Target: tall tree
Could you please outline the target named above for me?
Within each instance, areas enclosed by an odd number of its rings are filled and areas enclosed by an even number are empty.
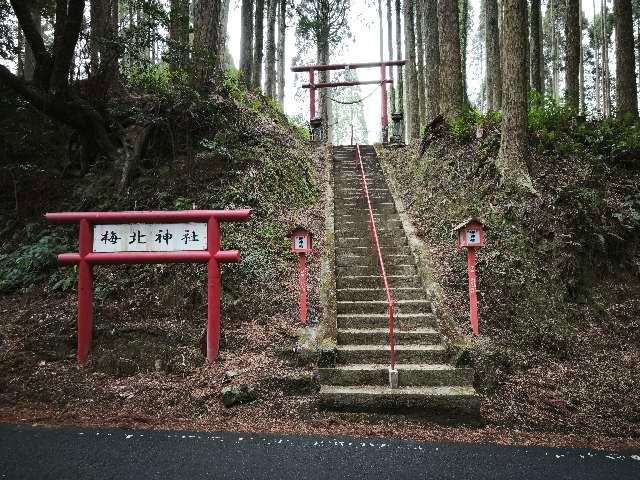
[[[447,121],[451,121],[463,112],[463,88],[460,49],[459,22],[459,11],[458,0],[438,0],[438,7],[440,74],[440,103],[441,111]]]
[[[567,0],[565,16],[565,89],[565,97],[567,105],[577,114],[579,110],[579,74],[581,34],[579,26],[579,0]]]
[[[557,0],[551,0],[550,10],[551,14],[551,26],[552,48],[552,94],[555,99],[559,99],[559,74],[560,70],[558,29],[557,26],[557,20],[558,16],[557,11]]]
[[[285,88],[285,67],[286,57],[285,53],[286,37],[287,4],[287,0],[278,0],[278,32],[277,55],[277,79],[278,101],[282,109],[284,109]]]
[[[580,34],[579,73],[579,114],[584,116],[585,110],[585,92],[584,69],[584,52],[582,39],[584,27],[583,22],[583,17],[582,0],[579,0],[579,28]]]
[[[392,0],[386,0],[387,35],[388,58],[390,62],[394,57],[393,40],[393,11]],[[389,96],[390,111],[394,113],[396,112],[395,99],[395,90],[394,83],[390,83]],[[387,79],[393,79],[393,67],[388,67]]]
[[[497,0],[485,0],[485,17],[486,59],[486,73],[487,107],[488,110],[500,110],[502,107],[502,72],[500,46],[500,33],[498,24],[499,12]]]
[[[503,90],[503,116],[500,151],[497,166],[507,187],[518,189],[533,189],[526,165],[528,153],[527,108],[527,93],[528,89],[526,47],[528,33],[527,16],[527,0],[503,0],[505,16],[510,21],[503,23],[504,44],[510,47],[504,51]]]
[[[206,61],[197,62],[196,73],[197,82],[204,87],[212,78],[224,71],[225,65],[226,43],[226,24],[223,23],[224,15],[224,5],[222,0],[197,0],[194,11],[194,37],[193,42],[195,51],[206,57]]]
[[[602,78],[603,108],[604,116],[609,117],[611,113],[611,102],[610,87],[611,83],[610,79],[609,60],[609,40],[608,15],[606,0],[601,0],[601,17],[602,51]]]
[[[630,0],[614,0],[615,37],[616,53],[616,85],[617,107],[617,115],[621,117],[627,115],[638,116],[638,103],[636,85],[632,9]]]
[[[253,14],[254,0],[242,0],[241,13],[241,27],[240,50],[240,59],[239,66],[245,85],[249,86],[252,81],[253,49]]]
[[[268,0],[267,15],[267,30],[266,53],[266,59],[265,68],[266,72],[265,85],[265,94],[274,99],[276,98],[276,38],[275,34],[276,28],[276,13],[278,0]]]
[[[262,82],[262,69],[264,41],[264,0],[255,0],[254,33],[253,57],[252,70],[252,86],[255,88],[261,88]]]
[[[467,102],[467,82],[466,78],[467,74],[467,51],[469,27],[469,0],[459,0],[460,20],[459,26],[460,30],[461,67],[461,73],[463,92],[463,96],[464,102]]]
[[[171,0],[170,4],[169,21],[169,50],[168,55],[170,67],[175,70],[185,68],[188,57],[189,29],[190,18],[189,17],[189,0]]]
[[[415,0],[404,0],[405,45],[407,58],[405,81],[406,103],[405,102],[406,120],[406,129],[410,139],[419,137],[420,131],[420,108],[418,92],[418,82],[416,69],[415,28]]]
[[[531,0],[530,31],[530,78],[531,88],[541,94],[544,94],[543,71],[542,36],[541,0]]]
[[[416,0],[414,4],[416,24],[415,28],[416,46],[416,59],[417,82],[419,105],[419,119],[420,123],[424,123],[426,114],[425,109],[425,104],[426,100],[425,95],[426,91],[425,76],[424,49],[423,26],[424,22],[423,15],[423,10],[422,6],[423,0]]]
[[[436,118],[440,112],[440,68],[439,45],[438,20],[438,7],[437,0],[422,0],[423,14],[423,36],[425,43],[425,82],[426,92],[425,115],[425,122],[428,124]]]
[[[395,20],[396,42],[396,60],[403,60],[402,47],[402,37],[403,39],[401,23],[401,0],[395,0]],[[404,113],[404,91],[403,70],[403,66],[397,66],[396,71],[396,77],[397,93],[396,97],[397,107],[396,111],[400,113]]]

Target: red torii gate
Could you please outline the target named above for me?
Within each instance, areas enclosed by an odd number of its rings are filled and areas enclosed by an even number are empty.
[[[92,338],[93,284],[93,265],[110,264],[164,263],[191,262],[207,263],[208,268],[207,349],[207,359],[212,363],[218,355],[220,332],[220,262],[239,262],[241,253],[237,250],[221,250],[220,222],[231,222],[247,220],[251,213],[249,209],[235,210],[142,211],[104,212],[65,212],[47,213],[44,218],[51,223],[79,223],[79,249],[77,253],[66,253],[58,255],[58,262],[65,265],[78,265],[77,326],[77,361],[82,364],[87,358]],[[203,222],[206,226],[207,238],[202,250],[180,251],[134,251],[94,252],[94,227],[107,224],[127,224],[132,222],[140,222],[146,224],[179,224],[183,222]]]
[[[334,64],[294,66],[291,69],[292,72],[303,72],[307,71],[309,74],[309,82],[301,87],[310,89],[310,120],[316,119],[316,89],[347,86],[378,84],[381,86],[381,103],[382,107],[381,124],[384,144],[388,141],[388,123],[389,125],[387,102],[387,94],[386,83],[393,83],[393,79],[386,79],[386,67],[391,66],[396,66],[401,67],[406,64],[406,60],[393,60],[395,61],[350,63],[352,64]],[[374,68],[377,67],[380,69],[380,80],[362,81],[322,82],[316,84],[315,77],[315,72],[337,70],[347,70],[363,68]]]

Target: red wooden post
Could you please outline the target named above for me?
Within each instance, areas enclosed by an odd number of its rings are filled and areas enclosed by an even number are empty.
[[[477,300],[476,277],[475,262],[476,264],[476,248],[472,247],[467,247],[467,261],[469,284],[470,312],[470,319],[474,336],[477,336],[479,331],[478,309]]]
[[[310,69],[309,72],[310,96],[310,120],[314,119],[316,115],[316,111],[315,78],[315,73],[314,69]]]
[[[382,118],[381,120],[382,124],[382,129],[383,143],[388,143],[388,116],[387,101],[386,76],[386,68],[383,62],[380,66],[381,78],[380,82],[381,90],[381,96],[382,106],[381,104]]]
[[[208,262],[208,281],[207,285],[208,301],[207,332],[207,360],[213,362],[217,357],[219,349],[220,327],[220,269],[216,255],[220,250],[220,229],[218,220],[214,217],[210,217],[208,221],[207,245],[209,253],[211,256]]]
[[[307,293],[306,254],[302,252],[299,256],[299,266],[300,272],[299,276],[300,294],[300,314],[301,322],[304,326],[308,324],[307,315]]]
[[[86,260],[86,256],[92,252],[93,246],[93,237],[91,224],[85,219],[80,220],[79,237],[79,253],[80,259],[78,267],[77,321],[77,359],[79,363],[83,363],[87,358],[91,343],[92,331],[92,265]]]

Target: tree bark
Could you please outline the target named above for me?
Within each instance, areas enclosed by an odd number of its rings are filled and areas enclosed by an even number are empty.
[[[416,0],[414,5],[415,11],[416,25],[415,29],[417,61],[416,60],[417,78],[418,97],[419,103],[419,119],[421,124],[425,124],[426,112],[426,98],[425,94],[426,90],[425,73],[424,50],[423,25],[424,23],[423,13],[424,13],[422,6],[423,0]]]
[[[240,58],[239,67],[244,82],[246,86],[250,85],[252,81],[253,49],[253,0],[243,0],[241,10],[241,21]]]
[[[268,0],[267,15],[267,30],[266,53],[266,63],[265,94],[272,99],[276,98],[276,22],[276,13],[278,0]]]
[[[543,94],[542,65],[542,45],[541,22],[541,9],[540,0],[531,0],[530,32],[530,78],[531,88],[542,95]]]
[[[439,47],[440,67],[440,105],[443,116],[449,122],[462,113],[463,107],[463,91],[461,69],[458,0],[438,0]]]
[[[254,30],[254,44],[252,70],[252,84],[253,88],[261,89],[262,83],[262,73],[264,29],[264,0],[256,0],[255,3]]]
[[[203,87],[213,79],[224,71],[226,36],[225,28],[222,24],[223,5],[221,0],[197,0],[194,12],[194,47],[197,52],[205,53],[208,57],[199,61],[196,70],[196,78],[199,86]]]
[[[24,65],[25,49],[25,45],[24,36],[19,26],[17,28],[17,75],[22,78],[24,78]]]
[[[407,131],[410,139],[419,138],[420,130],[420,118],[419,114],[420,108],[418,92],[418,82],[416,68],[415,39],[414,12],[415,0],[404,0],[405,43],[406,52],[407,58],[405,83],[406,99],[406,107],[405,105]]]
[[[499,12],[497,0],[485,0],[485,19],[486,63],[486,79],[487,101],[487,108],[489,111],[500,110],[502,106],[502,72],[500,46],[500,33],[498,25]]]
[[[595,94],[596,112],[598,117],[602,116],[601,101],[601,83],[600,60],[600,50],[597,45],[596,39],[596,35],[597,25],[595,25],[596,5],[595,0],[592,0],[593,6],[594,25],[593,26],[595,58]]]
[[[277,63],[277,79],[278,101],[282,109],[284,110],[285,89],[285,67],[286,57],[285,53],[286,37],[286,20],[287,0],[279,0],[278,11],[278,37],[277,54],[278,58]]]
[[[623,117],[629,115],[636,117],[638,116],[638,104],[636,84],[632,8],[630,0],[614,0],[615,33],[616,51],[616,84],[617,106],[617,117]]]
[[[579,81],[580,49],[581,34],[579,28],[579,0],[567,0],[566,4],[565,27],[566,50],[565,53],[565,96],[566,104],[577,114],[579,110]]]
[[[504,0],[505,18],[510,19],[502,25],[505,45],[510,47],[504,51],[503,92],[503,116],[500,152],[497,166],[507,187],[519,190],[525,189],[533,190],[526,166],[528,151],[527,108],[527,71],[528,67],[526,58],[527,28],[526,14],[527,0]]]
[[[425,124],[430,124],[440,113],[440,68],[439,45],[438,22],[438,9],[437,0],[422,0],[423,8],[423,27],[424,31],[423,36],[425,43],[425,86],[426,90],[425,113]]]

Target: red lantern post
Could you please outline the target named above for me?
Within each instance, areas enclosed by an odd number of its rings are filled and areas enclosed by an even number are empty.
[[[306,253],[312,251],[313,234],[303,227],[295,227],[288,235],[292,241],[291,252],[299,254],[299,277],[300,299],[300,320],[303,325],[308,325],[307,314],[307,285],[306,262]]]
[[[479,324],[477,300],[477,292],[476,271],[475,267],[476,259],[476,250],[485,245],[484,227],[481,221],[477,219],[471,218],[460,224],[455,228],[457,235],[457,249],[467,248],[467,264],[469,284],[470,312],[470,320],[474,337],[479,334]]]

